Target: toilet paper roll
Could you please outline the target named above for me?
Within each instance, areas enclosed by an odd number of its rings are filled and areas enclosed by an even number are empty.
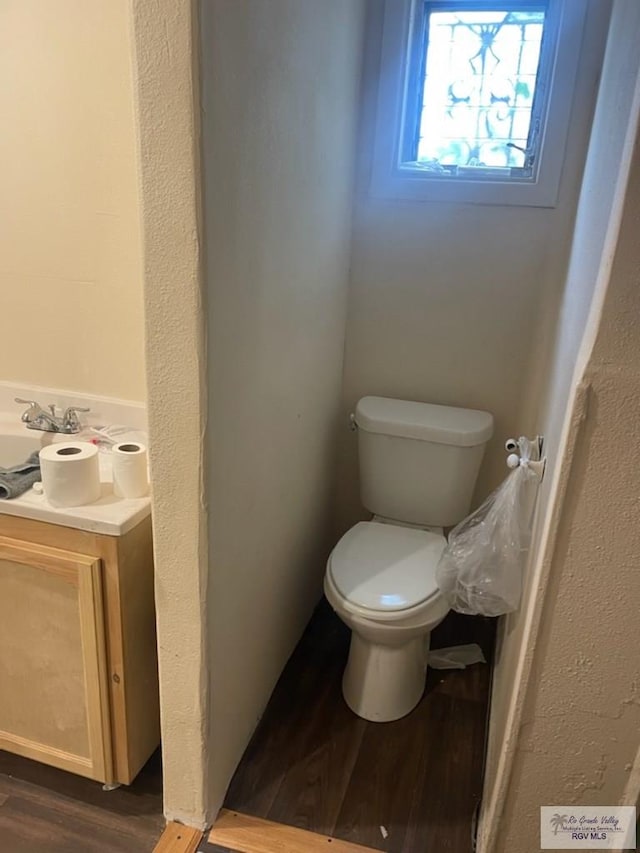
[[[136,442],[121,442],[112,447],[112,464],[114,492],[118,497],[131,498],[144,497],[148,492],[147,450],[145,446]]]
[[[98,452],[98,448],[87,442],[51,444],[40,451],[41,478],[45,495],[50,504],[57,507],[80,506],[93,503],[101,497]]]

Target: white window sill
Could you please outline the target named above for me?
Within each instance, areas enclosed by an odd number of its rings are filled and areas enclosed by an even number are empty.
[[[388,170],[386,174],[379,169],[373,175],[370,192],[374,198],[408,200],[427,202],[483,204],[488,205],[514,205],[552,208],[556,205],[558,184],[557,180],[551,184],[526,178],[519,180],[513,178],[493,180],[489,177],[468,178],[429,175],[420,169],[408,167],[394,170]]]

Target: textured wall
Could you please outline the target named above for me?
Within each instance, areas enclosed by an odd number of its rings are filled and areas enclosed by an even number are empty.
[[[637,68],[634,44],[624,34],[633,30],[633,23],[621,17],[618,10],[613,19],[609,47],[604,66],[601,92],[598,102],[580,198],[563,300],[554,320],[553,304],[548,306],[548,315],[540,325],[532,361],[538,364],[536,378],[544,396],[533,394],[526,404],[532,409],[535,405],[538,411],[524,416],[525,421],[533,420],[535,430],[545,435],[549,472],[553,471],[557,460],[563,424],[569,402],[577,357],[602,266],[606,265],[612,249],[608,242],[611,219],[617,199],[617,184],[609,171],[602,168],[602,162],[621,163]],[[493,775],[508,711],[514,677],[523,648],[528,606],[535,596],[533,567],[528,576],[521,610],[503,620],[494,684],[492,730],[490,743],[488,777]],[[547,476],[540,493],[538,519],[533,551],[537,550],[544,528],[543,521],[550,507],[552,476]]]
[[[145,399],[141,259],[127,0],[4,0],[0,5],[0,108],[1,119],[0,156],[3,165],[0,189],[0,283],[3,321],[3,352],[0,364],[0,377],[5,380],[140,401]]]
[[[640,337],[636,318],[640,309],[640,259],[637,238],[640,221],[640,154],[638,148],[620,241],[594,352],[580,385],[584,406],[581,423],[573,424],[577,434],[575,453],[554,549],[540,632],[524,707],[513,768],[496,850],[523,853],[531,848],[523,839],[537,830],[540,804],[636,804],[640,791],[640,646],[637,629],[637,609],[640,598],[638,499],[640,492]]]
[[[540,804],[635,802],[638,791],[637,769],[632,773],[636,753],[637,703],[633,684],[637,677],[637,650],[620,655],[633,641],[634,600],[638,599],[635,565],[639,544],[633,519],[638,485],[636,475],[638,395],[638,337],[631,319],[637,312],[638,255],[636,235],[640,200],[637,151],[621,228],[618,234],[628,168],[637,122],[638,40],[640,36],[640,7],[632,0],[616,0],[607,55],[579,207],[564,300],[557,327],[540,426],[547,437],[549,469],[541,493],[536,533],[522,609],[504,621],[494,684],[481,850],[526,850],[523,838],[537,837]],[[602,169],[605,160],[622,168],[618,176]]]
[[[132,0],[132,20],[139,133],[139,154],[143,219],[147,379],[153,504],[154,541],[163,751],[165,815],[170,819],[178,819],[190,825],[205,826],[207,804],[207,678],[205,619],[207,564],[206,516],[202,458],[205,423],[204,338],[199,266],[198,197],[200,182],[198,148],[198,94],[192,68],[198,52],[192,36],[192,4],[187,0]]]
[[[363,10],[360,0],[308,0],[215,0],[203,4],[203,147],[208,298],[209,360],[210,627],[212,727],[211,745],[212,803],[217,806],[278,677],[319,596],[326,557],[331,544],[332,493],[343,353],[350,241],[351,193]]]

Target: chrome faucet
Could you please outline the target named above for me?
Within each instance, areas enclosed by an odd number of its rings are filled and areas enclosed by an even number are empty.
[[[22,414],[21,419],[29,429],[39,430],[49,432],[67,434],[77,434],[82,428],[78,414],[82,412],[89,412],[90,408],[74,407],[68,407],[60,417],[56,413],[56,408],[54,404],[49,405],[49,411],[44,410],[36,401],[15,398],[15,402],[27,405],[27,410]]]

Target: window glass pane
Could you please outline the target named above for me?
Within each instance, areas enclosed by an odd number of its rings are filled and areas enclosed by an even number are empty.
[[[426,3],[428,43],[426,47],[425,73],[417,142],[417,160],[426,165],[508,167],[525,166],[525,153],[519,150],[527,147],[545,15],[544,6],[539,4],[522,11],[507,3],[478,9],[462,2],[448,11],[438,11],[436,7]]]

